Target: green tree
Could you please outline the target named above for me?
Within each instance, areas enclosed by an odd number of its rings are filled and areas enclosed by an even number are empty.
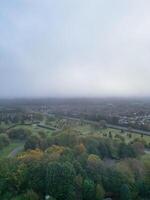
[[[46,181],[47,182],[48,194],[52,196],[58,200],[70,200],[74,199],[74,185],[75,175],[75,171],[71,163],[68,162],[62,163],[57,162],[53,162],[48,165]]]
[[[97,184],[96,187],[96,200],[102,200],[104,197],[105,192],[102,186],[103,185]]]
[[[112,133],[113,132],[109,131],[109,138],[112,138]]]
[[[86,170],[87,168],[87,173],[90,179],[91,179],[95,182],[100,182],[101,180],[101,172],[100,174],[102,167],[103,162],[99,157],[99,156],[92,154],[91,154],[88,156]]]
[[[95,189],[94,182],[93,181],[89,179],[85,179],[83,185],[83,200],[93,200],[95,197]]]
[[[120,200],[131,200],[131,194],[129,188],[127,184],[123,184],[120,189]]]
[[[119,155],[121,158],[136,157],[136,153],[133,147],[131,146],[133,145],[122,143],[121,143],[119,147]]]
[[[33,135],[29,137],[26,142],[24,147],[26,151],[28,149],[34,149],[42,147],[41,146],[41,142],[42,144],[41,140],[42,141],[40,137],[36,135]]]
[[[114,168],[110,168],[106,169],[103,173],[102,182],[105,189],[105,190],[110,192],[115,195],[119,195],[120,191],[120,187],[125,183],[129,181],[127,179],[125,175],[126,174],[124,174],[116,169]]]
[[[99,125],[100,128],[106,128],[107,126],[107,122],[104,120],[100,120]]]
[[[10,200],[40,200],[40,199],[37,194],[33,191],[32,190],[28,190],[26,193],[13,198]]]

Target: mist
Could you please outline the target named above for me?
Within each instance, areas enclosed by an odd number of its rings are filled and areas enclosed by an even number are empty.
[[[150,80],[149,76],[150,72],[150,58],[149,54],[150,46],[150,1],[146,0],[142,1],[138,0],[117,1],[109,0],[63,0],[47,0],[43,1],[37,0],[18,0],[10,1],[6,0],[0,2],[0,98],[21,97],[90,97],[113,96],[150,96]]]

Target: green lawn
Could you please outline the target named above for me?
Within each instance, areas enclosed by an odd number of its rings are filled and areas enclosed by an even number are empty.
[[[0,151],[0,158],[5,158],[6,157],[16,148],[23,145],[23,143],[19,142],[13,142],[8,146],[4,148],[4,149]]]
[[[117,129],[107,128],[108,129],[103,129],[102,132],[107,133],[109,133],[111,130],[112,136],[113,134],[113,138],[116,134],[118,134],[124,137],[126,142],[129,142],[137,138],[140,138],[141,140],[141,134],[138,134],[133,132],[133,133],[126,131],[123,133],[121,133],[121,131]],[[143,138],[148,144],[150,141],[150,136],[144,135]],[[128,135],[129,134],[131,134],[132,137],[130,139]]]
[[[18,128],[26,128],[30,130],[31,130],[32,134],[36,135],[37,133],[41,131],[44,132],[49,136],[53,133],[53,130],[45,129],[47,128],[38,127],[38,126],[34,124],[32,125],[16,125],[15,129]],[[2,158],[6,157],[16,148],[25,144],[22,142],[15,141],[11,141],[10,145],[6,147],[2,150],[0,152],[0,158]]]
[[[49,136],[52,134],[53,130],[48,129],[40,127],[39,127],[35,124],[31,124],[33,125],[18,125],[14,128],[26,128],[30,130],[31,130],[31,132],[35,135],[39,132],[41,131],[44,132]]]
[[[34,135],[38,134],[39,131],[44,132],[48,135],[46,136],[51,136],[51,134],[55,131],[53,130],[42,127],[40,127],[35,124],[30,124],[32,125],[17,125],[11,129],[15,129],[22,128],[29,129],[32,133]],[[16,148],[22,145],[23,145],[23,141],[22,143],[17,141],[13,142],[15,141],[11,141],[11,144],[3,149],[3,150],[0,151],[0,158],[2,158],[7,157],[10,153],[11,152]],[[5,123],[1,123],[0,126],[4,128],[7,128],[11,126],[12,125],[14,124],[12,124],[6,125]]]
[[[129,142],[137,138],[141,138],[141,135],[136,133],[130,133],[127,131],[126,131],[123,133],[121,133],[121,131],[117,129],[108,128],[104,129],[97,128],[97,129],[93,126],[89,124],[84,124],[86,125],[80,125],[74,126],[74,129],[81,132],[81,134],[86,134],[95,133],[99,134],[103,136],[103,133],[108,135],[109,133],[110,132],[111,132],[113,137],[115,137],[116,134],[118,134],[124,137],[126,142]],[[150,136],[148,136],[144,135],[143,138],[147,143],[150,143]],[[132,136],[133,137],[129,138],[128,134],[131,134]]]
[[[95,131],[92,126],[90,124],[87,124],[83,125],[78,125],[74,126],[74,129],[82,133],[83,134],[89,134]],[[97,133],[98,131],[99,130],[96,131]]]
[[[0,123],[0,128],[5,129],[7,129],[13,125],[15,125],[13,123],[9,123],[7,124],[3,122]]]

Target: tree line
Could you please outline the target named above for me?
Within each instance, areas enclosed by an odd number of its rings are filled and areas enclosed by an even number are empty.
[[[36,136],[25,132],[20,135],[18,130],[15,134],[12,130],[7,134],[11,138],[19,137],[20,140],[25,139],[25,151],[17,156],[16,158],[6,158],[0,161],[0,199],[7,200],[41,200],[46,198],[52,200],[102,200],[106,198],[110,198],[116,200],[146,200],[150,199],[150,175],[149,171],[150,167],[150,159],[144,159],[144,145],[142,141],[134,141],[131,143],[127,144],[119,138],[105,138],[98,134],[86,135],[82,135],[76,131],[70,129],[66,129],[49,137],[44,133],[40,131]]]

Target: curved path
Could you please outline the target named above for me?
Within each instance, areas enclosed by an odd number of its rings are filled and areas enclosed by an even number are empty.
[[[13,152],[12,150],[8,156],[10,159],[10,157],[14,157],[19,153],[23,151],[24,147],[23,145],[18,147],[17,146],[14,150],[13,148]]]

